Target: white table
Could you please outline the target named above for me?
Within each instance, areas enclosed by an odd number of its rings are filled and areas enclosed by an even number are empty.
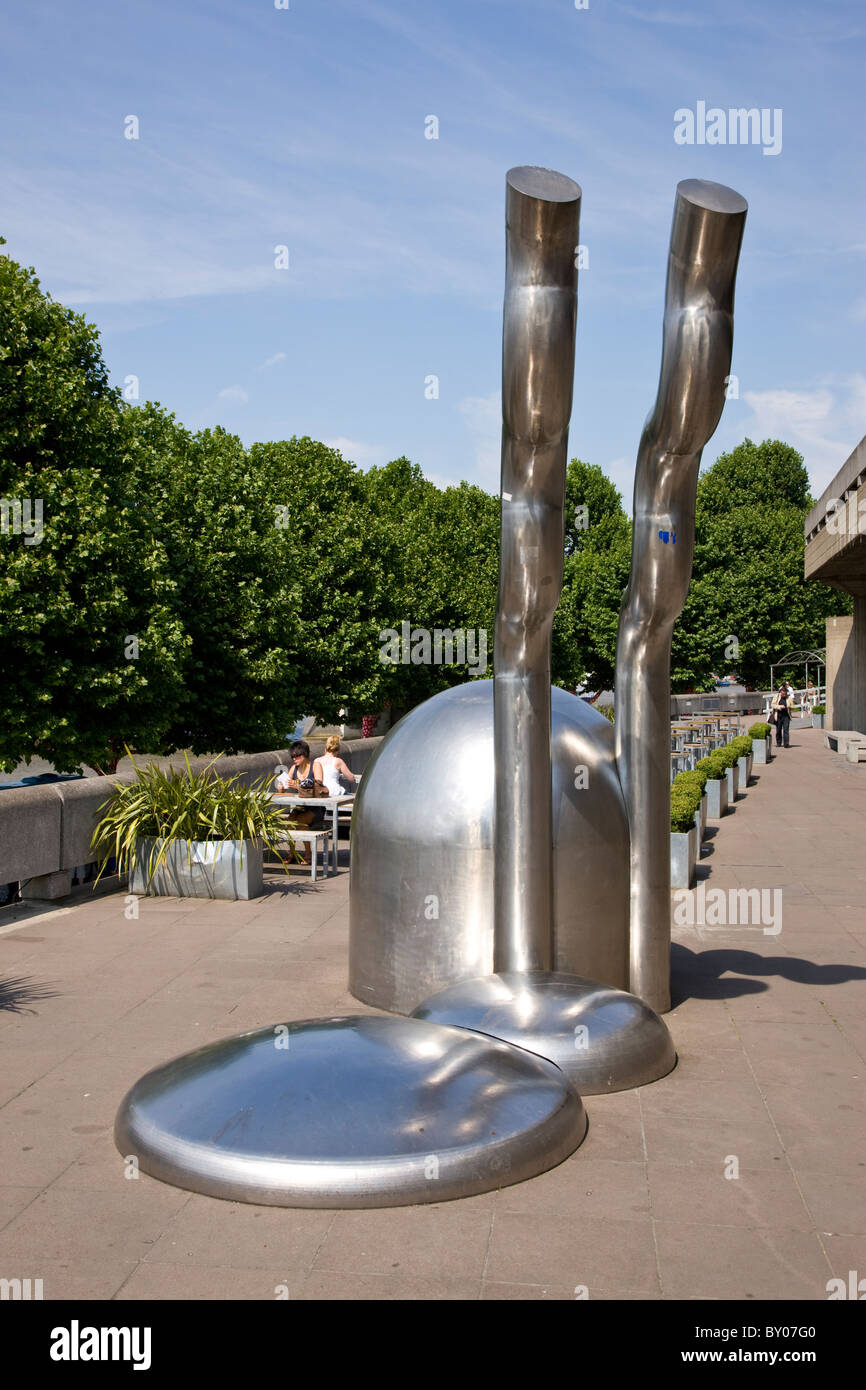
[[[338,796],[318,797],[305,797],[291,793],[271,793],[271,799],[275,804],[303,808],[323,807],[332,811],[332,823],[330,867],[326,872],[335,874],[337,870],[338,836],[338,807],[354,803],[355,793],[344,793]]]

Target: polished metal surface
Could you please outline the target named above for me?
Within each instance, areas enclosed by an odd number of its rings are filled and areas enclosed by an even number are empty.
[[[563,569],[565,479],[574,369],[577,273],[575,249],[579,242],[580,187],[564,176],[542,168],[515,168],[506,177],[506,269],[502,369],[501,546],[494,654],[495,861],[494,900],[494,970],[551,970],[554,956],[552,844],[550,663],[552,623],[561,592]]]
[[[732,353],[734,286],[747,206],[741,195],[721,185],[688,179],[677,186],[668,264],[661,369],[656,402],[643,430],[636,466],[631,573],[620,622],[616,666],[616,757],[630,828],[630,989],[660,1013],[670,1008],[670,841],[669,796],[670,655],[673,626],[688,593],[693,557],[697,477],[702,450],[714,432],[722,412]]]
[[[506,278],[503,342],[502,534],[494,678],[442,693],[414,711],[388,734],[367,772],[357,800],[352,831],[350,987],[357,997],[381,1007],[407,1013],[431,993],[457,980],[503,969],[565,969],[621,986],[627,982],[627,842],[610,725],[594,711],[562,691],[550,689],[550,630],[562,582],[564,491],[573,378],[580,187],[549,170],[518,168],[508,174],[506,201]]]
[[[114,1140],[123,1156],[136,1156],[141,1170],[163,1181],[212,1196],[267,1205],[350,1208],[392,1206],[448,1200],[519,1182],[558,1164],[580,1144],[587,1128],[583,1105],[557,1068],[527,1051],[463,1030],[412,1020],[367,1015],[291,1022],[243,1034],[199,1049],[143,1076],[126,1096],[117,1117]]]
[[[493,973],[494,871],[493,833],[494,801],[493,682],[488,679],[453,688],[416,707],[387,734],[371,760],[356,799],[351,831],[349,988],[356,997],[376,1007],[407,1014],[430,995],[459,980]],[[556,687],[552,690],[552,787],[555,969],[625,988],[628,981],[628,830],[615,762],[613,726],[586,703]]]
[[[663,1020],[636,996],[570,975],[544,972],[506,972],[457,984],[426,1001],[412,1016],[441,1024],[453,1024],[513,1043],[554,1061],[581,1095],[606,1093],[646,1085],[669,1073],[676,1063],[675,1047]]]

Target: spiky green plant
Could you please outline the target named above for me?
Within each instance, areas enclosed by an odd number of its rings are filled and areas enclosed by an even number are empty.
[[[275,853],[277,845],[288,842],[293,856],[296,850],[281,809],[271,801],[267,776],[248,787],[235,776],[225,780],[213,771],[218,757],[198,772],[194,772],[185,753],[186,771],[163,770],[151,762],[141,769],[132,758],[137,778],[132,784],[115,783],[113,793],[100,808],[102,814],[93,832],[91,847],[102,864],[96,882],[102,876],[109,858],[113,856],[121,873],[134,866],[138,841],[154,840],[148,859],[148,883],[164,862],[171,844],[186,841],[190,863],[192,842],[250,841]]]

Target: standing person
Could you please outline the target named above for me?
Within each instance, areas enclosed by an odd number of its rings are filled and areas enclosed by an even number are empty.
[[[776,713],[776,746],[781,747],[784,741],[784,747],[789,748],[790,712],[791,699],[790,688],[784,681],[773,699],[771,709]]]
[[[352,783],[356,783],[356,778],[339,754],[341,743],[339,736],[333,735],[326,740],[325,753],[314,763],[314,773],[327,787],[330,794],[337,796],[342,794],[344,790],[340,778],[344,779]]]

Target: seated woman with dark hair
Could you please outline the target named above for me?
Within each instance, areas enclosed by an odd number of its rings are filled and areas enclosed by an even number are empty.
[[[311,759],[311,752],[307,741],[299,740],[292,743],[289,750],[292,766],[290,770],[283,771],[277,779],[275,785],[277,791],[297,794],[303,784],[311,789],[315,783],[314,765]],[[325,808],[318,806],[294,807],[288,821],[300,827],[316,830],[324,828]],[[304,844],[303,849],[305,863],[311,863],[311,849],[309,844]]]

